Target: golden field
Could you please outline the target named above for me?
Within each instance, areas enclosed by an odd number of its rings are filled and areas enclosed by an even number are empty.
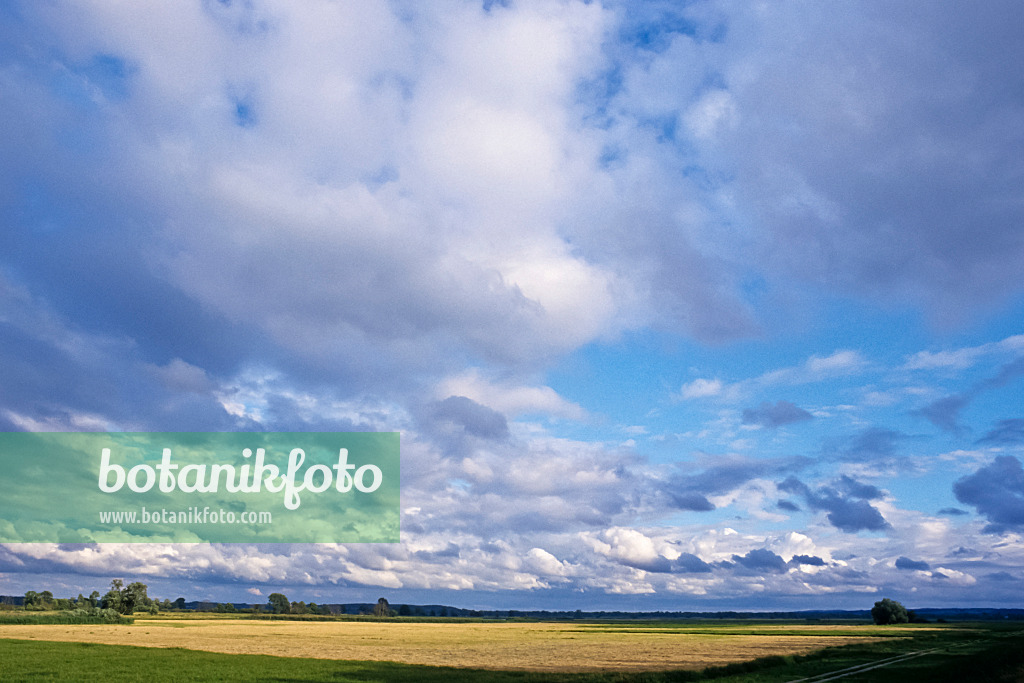
[[[750,627],[619,624],[472,622],[466,623],[334,621],[280,621],[237,619],[174,619],[137,617],[133,625],[0,625],[0,638],[83,642],[165,648],[182,648],[232,654],[256,654],[325,659],[386,661],[490,669],[561,672],[697,669],[773,655],[801,654],[832,646],[873,641],[879,637],[873,627],[759,625],[755,635]]]

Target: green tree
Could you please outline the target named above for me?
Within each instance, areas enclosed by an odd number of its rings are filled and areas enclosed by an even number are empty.
[[[909,617],[907,610],[902,604],[896,601],[886,598],[877,602],[871,610],[871,614],[875,624],[881,625],[885,625],[901,623],[908,623]]]
[[[182,597],[180,597],[175,600],[173,604],[173,608],[177,610],[182,610],[186,609],[186,600]]]
[[[101,598],[99,591],[93,590],[88,599],[91,607],[97,607]]]
[[[104,609],[113,609],[121,614],[130,615],[137,609],[144,610],[151,606],[152,602],[148,597],[146,584],[139,582],[134,582],[125,587],[122,579],[114,579],[111,584],[111,589],[103,597],[100,604]]]
[[[120,613],[125,613],[122,611],[123,597],[123,580],[119,579],[114,579],[111,583],[111,588],[102,598],[100,602],[100,606],[105,609],[113,609]]]
[[[376,616],[391,616],[391,612],[389,604],[387,600],[383,597],[378,599],[378,603],[374,606],[373,613]]]
[[[41,598],[39,593],[30,590],[25,593],[23,605],[26,610],[31,609],[41,609]]]
[[[270,612],[277,614],[287,614],[290,610],[290,603],[286,597],[286,596],[280,593],[273,593],[268,596],[268,608]]]
[[[130,615],[137,609],[148,609],[152,603],[147,594],[147,585],[140,582],[134,582],[125,587],[122,593],[122,607],[120,611],[123,614]]]

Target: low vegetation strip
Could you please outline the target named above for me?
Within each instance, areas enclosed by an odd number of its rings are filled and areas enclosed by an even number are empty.
[[[802,654],[846,644],[875,642],[875,636],[838,635],[825,628],[813,635],[788,635],[783,628],[768,636],[724,633],[644,632],[608,629],[587,631],[569,623],[514,623],[318,622],[230,620],[151,619],[139,617],[132,626],[0,625],[0,638],[84,642],[198,650],[236,654],[266,654],[293,657],[345,660],[388,661],[423,665],[498,670],[582,672],[587,671],[623,671],[692,670],[721,666],[772,656]]]
[[[57,624],[66,625],[102,624],[130,624],[134,622],[133,618],[122,615],[112,609],[86,608],[63,611],[35,612],[0,612],[0,625],[53,625]]]

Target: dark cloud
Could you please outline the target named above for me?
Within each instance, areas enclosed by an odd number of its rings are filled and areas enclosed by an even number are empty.
[[[882,492],[874,486],[863,484],[844,475],[831,486],[823,486],[814,491],[807,485],[794,477],[789,477],[778,485],[779,490],[803,496],[810,508],[827,512],[827,518],[832,525],[845,532],[852,533],[863,530],[872,531],[879,531],[891,528],[880,512],[867,501],[882,498]]]
[[[743,410],[742,419],[744,424],[756,424],[771,428],[803,421],[812,420],[813,416],[805,410],[788,401],[780,400],[773,404],[765,401],[756,408]]]
[[[682,553],[678,559],[672,561],[672,571],[676,573],[708,573],[712,571],[712,567],[697,556],[689,553]]]
[[[938,514],[953,516],[963,516],[969,514],[967,511],[958,508],[948,507],[939,510]]]
[[[826,566],[824,559],[816,556],[800,555],[794,555],[789,564],[799,565],[818,566]]]
[[[988,444],[997,445],[1010,445],[1020,443],[1024,443],[1024,419],[1017,418],[1015,419],[1007,419],[1001,421],[983,437],[979,439],[976,443],[980,445]]]
[[[648,559],[622,558],[617,559],[620,564],[645,571],[656,573],[671,573],[673,570],[673,563],[663,556],[658,556]]]
[[[982,381],[979,386],[983,389],[997,388],[1005,386],[1023,375],[1024,375],[1024,355],[1004,364],[997,373],[992,377]]]
[[[904,433],[881,427],[871,427],[854,436],[847,444],[838,447],[840,457],[845,460],[857,462],[869,462],[893,460],[896,456],[899,443],[910,437]]]
[[[429,415],[433,420],[446,422],[460,427],[465,433],[479,438],[491,440],[502,440],[508,437],[509,433],[507,421],[504,415],[486,406],[480,404],[464,396],[451,396],[428,407]]]
[[[937,427],[945,431],[956,434],[964,433],[965,427],[959,423],[960,412],[970,401],[970,396],[957,394],[944,397],[933,402],[911,413],[927,420]]]
[[[990,464],[982,467],[973,474],[959,479],[954,483],[953,490],[959,502],[972,506],[989,520],[986,531],[997,533],[1024,528],[1024,472],[1020,460],[1012,456],[999,456]]]
[[[926,419],[940,429],[955,434],[963,434],[969,431],[960,421],[960,415],[964,408],[980,394],[986,391],[1002,387],[1024,374],[1024,357],[1019,357],[1003,365],[997,373],[978,382],[964,392],[943,397],[912,413]],[[978,443],[1008,443],[999,439],[1011,439],[1010,443],[1020,439],[1024,421],[1005,420],[995,429],[981,439]]]
[[[673,506],[679,509],[692,511],[703,512],[714,510],[715,506],[702,494],[694,492],[685,492],[677,493],[669,492],[668,496]]]
[[[811,494],[810,488],[804,483],[794,476],[790,476],[785,480],[779,483],[778,486],[779,490],[790,493],[794,493],[809,498]]]
[[[449,562],[458,559],[461,554],[461,550],[459,546],[450,542],[444,549],[437,551],[417,551],[411,554],[415,559],[430,563],[443,562]]]
[[[821,507],[828,510],[827,519],[836,527],[845,532],[856,532],[861,530],[880,531],[891,527],[880,512],[864,500],[834,499],[829,499],[821,502]]]
[[[845,495],[850,497],[861,498],[867,500],[876,500],[883,497],[882,491],[875,486],[858,482],[847,475],[843,475],[836,481],[835,486]]]
[[[785,510],[791,512],[798,512],[802,509],[798,505],[788,500],[780,500],[777,504],[777,509]]]
[[[1004,571],[1000,572],[996,572],[988,574],[984,577],[986,580],[1000,582],[1015,582],[1019,580],[1018,578],[1007,572]]]
[[[739,565],[746,569],[757,572],[784,573],[789,567],[782,557],[767,549],[755,549],[750,551],[745,556],[733,555],[732,560]]]
[[[778,474],[803,467],[806,463],[802,458],[788,458],[772,460],[727,459],[696,474],[676,474],[668,479],[663,488],[664,493],[676,508],[697,511],[708,511],[714,509],[714,505],[708,500],[707,496],[724,494],[736,490],[754,479]]]
[[[924,571],[929,570],[930,566],[927,562],[921,561],[915,561],[901,555],[895,562],[895,568],[902,570]]]

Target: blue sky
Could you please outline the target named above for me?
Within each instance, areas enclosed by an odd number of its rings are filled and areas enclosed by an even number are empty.
[[[303,3],[199,0],[156,7],[122,3],[3,2],[0,13],[0,427],[8,431],[384,430],[402,432],[403,542],[396,545],[0,545],[0,593],[46,588],[61,596],[104,587],[114,577],[147,582],[155,596],[262,602],[271,591],[318,602],[389,601],[500,608],[667,609],[865,608],[885,595],[913,606],[1024,605],[1024,284],[1024,104],[1019,3],[873,2],[460,2]]]

